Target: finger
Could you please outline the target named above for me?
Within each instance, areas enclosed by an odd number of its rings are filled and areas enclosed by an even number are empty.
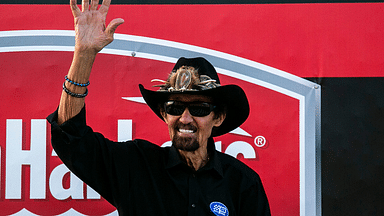
[[[78,6],[77,5],[77,4],[76,0],[70,0],[70,5],[73,16],[75,17],[79,16],[81,12]]]
[[[114,33],[118,26],[124,23],[124,20],[120,18],[115,18],[117,19],[114,19],[110,22],[105,31],[106,32],[108,36],[113,36]]]
[[[91,0],[91,3],[90,10],[97,10],[98,4],[99,1],[97,0]]]
[[[99,12],[103,14],[107,14],[108,12],[111,1],[112,0],[103,0],[101,7],[99,8]]]
[[[89,0],[82,0],[82,9],[83,13],[84,11],[88,11],[89,9]]]

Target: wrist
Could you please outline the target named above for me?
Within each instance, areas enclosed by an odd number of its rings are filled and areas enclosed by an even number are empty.
[[[94,49],[88,48],[84,48],[76,47],[75,45],[74,56],[75,57],[77,57],[84,61],[85,60],[94,60],[98,52]]]

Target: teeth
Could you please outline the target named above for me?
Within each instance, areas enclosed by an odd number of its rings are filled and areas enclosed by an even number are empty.
[[[193,130],[181,129],[179,129],[179,132],[184,133],[193,133]]]

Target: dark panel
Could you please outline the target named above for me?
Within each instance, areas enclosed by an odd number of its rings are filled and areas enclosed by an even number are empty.
[[[322,85],[322,129],[321,137],[322,161],[322,203],[324,216],[349,215],[384,215],[384,78],[316,78],[311,80]]]

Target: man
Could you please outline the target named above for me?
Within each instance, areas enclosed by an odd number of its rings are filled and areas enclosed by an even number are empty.
[[[172,141],[172,147],[163,148],[144,140],[139,140],[117,143],[109,140],[86,125],[84,99],[87,94],[88,81],[95,56],[103,47],[112,42],[115,29],[123,23],[123,19],[115,19],[105,28],[105,19],[111,0],[104,0],[98,11],[98,0],[82,1],[82,12],[77,6],[75,0],[71,0],[71,7],[75,20],[76,42],[73,60],[63,85],[63,91],[58,110],[46,118],[52,124],[52,144],[56,152],[69,169],[97,191],[109,202],[117,208],[119,215],[178,215],[270,215],[269,205],[260,178],[253,170],[234,158],[215,150],[213,137],[224,134],[241,125],[249,115],[248,101],[244,92],[239,86],[233,85],[221,86],[215,68],[204,58],[180,58],[166,81],[158,80],[160,89],[156,91],[149,90],[140,85],[140,90],[149,107],[168,125],[169,134]]]

